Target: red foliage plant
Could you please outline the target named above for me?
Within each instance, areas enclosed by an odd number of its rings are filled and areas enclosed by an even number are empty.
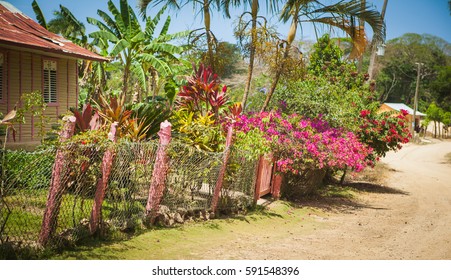
[[[219,111],[222,106],[225,105],[228,99],[226,94],[227,90],[226,86],[221,87],[220,80],[217,75],[213,73],[212,69],[200,63],[198,70],[193,64],[194,74],[187,78],[187,83],[178,94],[178,99],[177,103],[180,107],[188,109],[190,111],[199,112],[202,116],[214,114],[217,122],[219,118]]]

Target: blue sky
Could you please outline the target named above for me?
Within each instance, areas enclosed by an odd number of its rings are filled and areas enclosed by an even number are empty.
[[[387,39],[395,38],[407,33],[417,33],[421,34],[426,33],[438,36],[451,43],[451,17],[448,5],[448,0],[389,0],[386,13],[387,35]],[[98,8],[109,13],[107,7],[107,0],[37,0],[47,19],[51,19],[53,11],[58,9],[59,3],[68,8],[79,19],[83,20],[89,33],[97,29],[86,22],[86,17],[90,17],[99,18],[96,13]],[[182,12],[168,11],[169,15],[172,17],[171,32],[202,27],[202,17],[196,15],[192,8],[192,5],[188,5]],[[218,39],[231,42],[235,42],[233,35],[233,23],[237,16],[242,13],[242,7],[240,9],[233,11],[232,19],[227,19],[217,13],[213,13],[212,31],[214,32]],[[32,0],[10,0],[8,1],[29,16],[34,19],[35,17],[31,6]],[[315,40],[313,27],[307,25],[303,25],[303,31],[297,35],[297,40]],[[367,0],[368,3],[372,3],[376,9],[380,11],[384,0]],[[278,24],[278,31],[283,35],[288,32],[288,25]],[[138,0],[129,0],[130,6],[136,6]],[[148,13],[153,14],[157,9],[148,8]],[[119,0],[112,0],[118,6]],[[271,20],[276,23],[276,17]]]

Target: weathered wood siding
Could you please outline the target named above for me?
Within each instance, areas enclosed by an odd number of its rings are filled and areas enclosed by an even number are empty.
[[[21,106],[20,96],[24,93],[29,93],[33,91],[43,91],[43,60],[48,59],[57,61],[57,103],[49,104],[45,112],[46,116],[50,117],[50,121],[46,123],[46,130],[51,129],[51,125],[57,122],[58,116],[67,112],[70,107],[75,107],[77,103],[77,85],[78,81],[77,72],[77,60],[71,59],[46,56],[30,51],[22,51],[11,49],[4,49],[0,48],[0,52],[4,53],[4,90],[3,99],[0,103],[0,109],[3,115],[14,108],[15,104]],[[15,140],[21,142],[40,141],[38,119],[32,117],[30,112],[26,115],[25,124],[16,125],[17,134]]]

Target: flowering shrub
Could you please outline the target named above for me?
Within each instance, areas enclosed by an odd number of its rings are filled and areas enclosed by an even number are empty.
[[[391,150],[395,151],[401,149],[401,144],[408,143],[411,136],[406,118],[407,118],[408,112],[402,109],[399,115],[391,115],[390,112],[378,114],[369,110],[362,110],[360,113],[360,117],[358,122],[360,125],[360,129],[357,134],[361,142],[366,144],[373,149],[373,153],[369,155],[368,159],[373,161],[385,156],[386,152]]]
[[[323,169],[327,168],[338,169],[343,169],[347,166],[352,168],[357,171],[360,171],[367,166],[367,159],[373,149],[359,142],[359,138],[353,132],[346,132],[340,129],[330,127],[329,123],[319,118],[313,120],[303,118],[296,114],[289,115],[284,118],[277,112],[264,112],[258,114],[242,115],[239,120],[235,125],[239,131],[247,132],[256,128],[264,133],[264,137],[268,142],[274,154],[278,160],[276,164],[280,172],[297,174],[308,169]]]

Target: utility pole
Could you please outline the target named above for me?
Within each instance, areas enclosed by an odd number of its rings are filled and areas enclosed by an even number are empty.
[[[379,43],[384,43],[382,42],[378,42],[377,40],[373,39],[371,46],[371,54],[369,66],[368,71],[369,77],[369,81],[371,81],[374,77],[375,73],[375,68],[377,56],[377,48]],[[384,19],[388,0],[384,0],[383,7],[382,6],[381,17],[383,21]]]
[[[411,134],[415,136],[416,132],[415,130],[416,126],[416,113],[418,109],[418,100],[419,86],[420,76],[421,66],[424,64],[416,62],[415,64],[417,65],[417,74],[416,87],[414,99],[413,119],[413,134]]]

